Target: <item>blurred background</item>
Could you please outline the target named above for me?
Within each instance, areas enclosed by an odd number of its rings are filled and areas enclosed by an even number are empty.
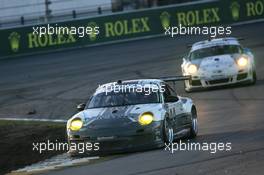
[[[152,8],[154,7],[175,4],[190,2],[191,0],[98,0],[94,1],[80,0],[28,0],[24,1],[18,0],[1,0],[0,13],[0,28],[4,28],[32,24],[40,24],[46,22],[53,22],[74,19],[85,17],[91,17],[99,15],[105,15],[118,12],[135,10],[137,9]],[[195,1],[199,0],[192,0]]]

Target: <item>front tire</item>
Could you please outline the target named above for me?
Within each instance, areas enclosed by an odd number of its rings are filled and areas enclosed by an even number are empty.
[[[198,125],[197,112],[195,108],[193,108],[191,114],[192,114],[191,118],[192,116],[192,122],[190,130],[190,138],[195,138],[198,134]]]
[[[185,80],[184,83],[184,89],[186,93],[190,93],[191,92],[190,87],[189,89],[187,83],[190,83],[186,81],[188,80]],[[189,86],[190,86],[190,85],[189,84]]]
[[[164,143],[172,143],[174,140],[174,133],[172,124],[169,118],[167,117],[166,117],[163,122],[162,131],[162,135]]]
[[[254,85],[256,84],[257,78],[256,70],[254,70],[253,73],[252,78],[252,80],[251,84]]]

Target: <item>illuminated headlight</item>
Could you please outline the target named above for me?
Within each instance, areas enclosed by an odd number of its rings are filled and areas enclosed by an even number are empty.
[[[240,67],[244,67],[248,65],[248,59],[245,57],[240,57],[237,61],[238,66]]]
[[[192,64],[190,64],[187,68],[187,72],[190,74],[195,74],[196,73],[198,69],[196,65]]]
[[[152,124],[152,122],[154,118],[152,113],[148,112],[146,113],[144,113],[139,117],[138,122],[142,125],[149,125],[151,122]]]
[[[76,131],[77,131],[81,129],[83,125],[83,121],[79,118],[75,118],[77,119],[73,119],[70,124],[69,128],[71,129],[69,130]]]

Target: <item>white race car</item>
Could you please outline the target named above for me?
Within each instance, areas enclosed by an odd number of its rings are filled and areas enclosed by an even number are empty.
[[[254,57],[250,49],[242,47],[239,42],[237,38],[218,38],[220,39],[215,39],[198,42],[192,45],[190,53],[184,58],[181,66],[182,70],[182,74],[185,76],[191,76],[190,80],[185,80],[185,89],[188,93],[193,90],[218,86],[240,83],[244,83],[255,84],[257,78]]]

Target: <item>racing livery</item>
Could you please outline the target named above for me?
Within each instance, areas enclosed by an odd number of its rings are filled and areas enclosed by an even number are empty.
[[[198,42],[192,45],[191,50],[187,57],[183,58],[183,62],[181,66],[182,70],[182,74],[185,76],[191,76],[190,80],[185,80],[185,90],[188,92],[197,89],[226,85],[240,83],[244,83],[255,84],[257,78],[256,74],[256,70],[253,53],[247,48],[243,48],[239,43],[238,39],[229,37],[231,38],[221,38],[209,40]]]
[[[79,105],[79,112],[67,121],[67,127],[68,143],[74,143],[87,142],[94,143],[96,142],[100,144],[100,148],[99,152],[106,152],[143,149],[147,149],[155,147],[162,147],[165,143],[170,143],[174,140],[183,137],[196,137],[198,131],[196,106],[190,98],[178,96],[174,90],[167,82],[159,79],[141,79],[139,80],[120,81],[106,84],[97,88],[95,92],[87,103]],[[73,156],[78,154],[75,149],[68,152]],[[132,91],[131,87],[136,88],[136,91]],[[120,91],[115,91],[117,86]],[[138,90],[143,87],[142,91]]]

